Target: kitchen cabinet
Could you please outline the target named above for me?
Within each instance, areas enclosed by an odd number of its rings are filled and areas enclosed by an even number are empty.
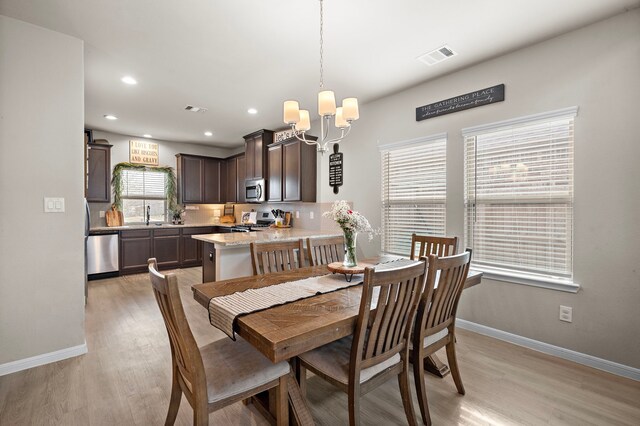
[[[193,228],[182,228],[181,239],[181,248],[180,267],[185,267],[198,266],[202,265],[202,242],[191,238],[192,235],[201,234],[205,234],[217,232],[216,227],[195,227]]]
[[[183,204],[215,204],[224,202],[224,192],[226,176],[221,173],[221,164],[225,161],[218,158],[200,156],[185,154],[177,154],[177,181],[178,203]]]
[[[148,271],[147,260],[152,257],[153,250],[152,241],[152,230],[133,230],[129,231],[120,231],[120,275],[145,272]]]
[[[262,129],[244,136],[245,142],[245,179],[263,178],[266,177],[267,167],[267,146],[273,142],[273,131]]]
[[[155,229],[120,230],[120,265],[119,274],[123,275],[148,272],[147,260],[153,257],[157,259],[159,269],[171,269],[198,266],[202,265],[203,243],[190,237],[196,234],[207,234],[220,232],[219,227],[211,226],[193,227],[176,228],[170,227]]]
[[[243,153],[232,157],[227,158],[224,162],[223,170],[226,174],[225,202],[230,203],[245,203],[245,156]]]
[[[111,177],[111,149],[112,145],[104,144],[87,144],[87,148],[86,169],[87,173],[86,177],[85,196],[88,202],[100,202],[109,203],[111,200],[111,187],[110,183]]]
[[[275,202],[281,201],[286,202],[298,201],[311,202],[316,202],[316,148],[294,138],[268,146],[268,156],[269,160],[268,171],[268,180],[269,190],[268,201]]]
[[[180,267],[180,256],[181,230],[176,228],[172,229],[159,229],[153,231],[153,257],[157,259],[159,269],[168,269]]]

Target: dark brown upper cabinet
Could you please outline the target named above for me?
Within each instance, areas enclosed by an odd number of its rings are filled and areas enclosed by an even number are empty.
[[[87,172],[86,179],[85,196],[88,202],[102,202],[109,203],[111,200],[111,187],[110,183],[111,177],[111,149],[112,145],[102,144],[87,144],[87,153],[86,166]]]
[[[273,131],[262,129],[260,130],[244,136],[245,142],[245,175],[246,179],[261,178],[265,178],[267,173],[267,146],[273,142]]]
[[[225,202],[224,197],[226,185],[226,174],[224,167],[224,160],[211,157],[198,156],[186,154],[177,154],[177,175],[178,203],[183,204],[216,204]]]
[[[270,145],[268,149],[268,183],[269,191],[268,202],[288,202],[293,201],[316,202],[316,151],[315,147],[295,139],[289,140]]]
[[[245,202],[245,189],[244,185],[245,177],[245,154],[241,154],[225,159],[226,175],[226,194],[225,201],[228,203],[232,203]]]

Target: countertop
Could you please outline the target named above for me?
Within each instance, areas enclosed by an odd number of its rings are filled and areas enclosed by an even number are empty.
[[[176,228],[206,227],[218,226],[223,227],[231,227],[238,224],[232,223],[233,224],[225,223],[216,224],[210,223],[189,223],[180,225],[176,225],[169,223],[164,223],[161,225],[155,225],[153,222],[149,225],[141,224],[129,225],[110,227],[105,226],[101,227],[94,227],[90,228],[90,232],[118,231],[121,230],[149,229]]]
[[[216,234],[205,234],[193,235],[192,238],[205,242],[227,247],[234,246],[247,246],[252,242],[259,242],[290,241],[297,240],[301,238],[312,238],[332,236],[340,236],[343,234],[339,231],[317,231],[302,229],[291,228],[287,229],[280,229],[271,228],[254,232],[243,232]]]

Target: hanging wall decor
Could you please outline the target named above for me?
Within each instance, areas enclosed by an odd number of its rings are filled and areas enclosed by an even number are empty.
[[[343,185],[343,154],[337,151],[340,149],[338,144],[334,144],[333,149],[334,153],[329,156],[329,183],[333,188],[333,192],[337,195],[339,191],[339,187]]]
[[[505,97],[505,84],[500,84],[494,86],[472,92],[416,108],[416,121],[420,121],[431,118],[485,105],[498,102],[504,101]]]
[[[147,165],[152,166],[158,166],[159,162],[159,155],[158,144],[156,143],[141,141],[137,141],[131,140],[129,145],[130,149],[129,155],[130,159],[130,163]]]

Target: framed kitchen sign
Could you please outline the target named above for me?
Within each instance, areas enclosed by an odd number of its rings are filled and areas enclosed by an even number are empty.
[[[329,156],[329,184],[333,187],[333,191],[336,195],[339,191],[339,187],[343,185],[343,153],[338,152],[339,148],[338,144],[334,144],[333,149],[334,153]]]
[[[505,97],[505,84],[500,84],[495,86],[478,90],[423,106],[416,108],[416,121],[420,121],[456,112],[489,104],[504,101]]]
[[[154,166],[159,166],[159,152],[157,143],[142,141],[137,141],[131,140],[130,142],[129,159],[130,163]]]

